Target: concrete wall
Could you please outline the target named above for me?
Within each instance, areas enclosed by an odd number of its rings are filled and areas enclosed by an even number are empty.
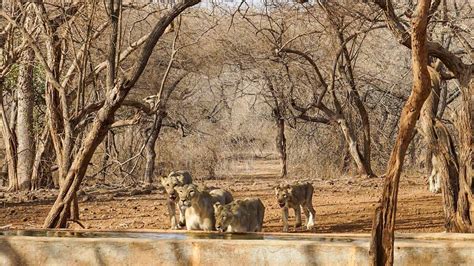
[[[184,234],[174,239],[164,238],[160,239],[122,238],[97,238],[0,236],[0,265],[223,265],[227,266],[234,265],[244,266],[253,265],[369,265],[368,256],[369,238],[365,235],[304,235],[300,237],[304,240],[290,240],[299,236],[293,234],[285,239],[285,235],[264,235],[268,239],[258,240],[198,239],[188,235]],[[474,265],[474,240],[473,236],[442,234],[419,236],[415,235],[401,236],[396,243],[396,256],[395,265]]]

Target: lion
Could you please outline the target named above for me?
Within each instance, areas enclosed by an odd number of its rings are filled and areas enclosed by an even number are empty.
[[[307,229],[311,230],[314,227],[315,211],[312,204],[312,198],[314,189],[311,183],[305,182],[306,183],[282,184],[279,185],[274,188],[276,193],[277,199],[279,205],[282,209],[283,231],[288,233],[288,216],[289,208],[293,208],[295,212],[296,219],[295,230],[302,225],[301,216],[301,206],[305,214],[307,223],[306,225]]]
[[[176,222],[176,218],[175,213],[177,202],[178,195],[175,188],[181,187],[187,184],[192,184],[192,178],[191,174],[187,171],[179,170],[181,171],[176,171],[172,172],[166,177],[161,177],[161,182],[166,191],[168,195],[167,205],[168,209],[168,213],[170,218],[171,227],[172,231],[182,227],[185,225],[184,211],[179,208],[180,219],[178,225]]]
[[[185,222],[187,230],[196,230],[213,231],[215,228],[215,220],[213,204],[216,200],[208,191],[199,189],[196,185],[192,184],[188,184],[177,188],[176,190],[179,196],[179,203],[180,209],[184,210]]]
[[[233,201],[233,197],[231,193],[228,191],[224,189],[217,188],[209,191],[209,194],[212,196],[213,200],[213,204],[217,202],[218,202],[223,205],[231,203]]]
[[[216,229],[221,232],[262,232],[265,208],[262,202],[259,198],[247,198],[243,200],[237,200],[227,205],[223,205],[218,202],[214,204],[214,210],[216,218]]]
[[[204,187],[206,188],[201,189],[201,191],[208,191],[211,197],[212,199],[212,204],[214,204],[217,202],[223,205],[231,203],[233,201],[233,197],[231,193],[228,191],[224,189],[216,188],[212,188],[212,190],[208,190],[208,188]],[[187,210],[187,206],[184,206],[182,201],[179,201],[178,205],[180,209],[180,210],[184,215],[186,208]],[[183,226],[185,225],[185,216],[183,215],[184,216],[180,216],[179,224]]]

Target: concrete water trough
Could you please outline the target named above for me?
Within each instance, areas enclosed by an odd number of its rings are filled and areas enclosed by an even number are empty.
[[[45,231],[0,231],[0,265],[207,265],[237,265],[241,266],[258,265],[368,265],[369,235],[364,234],[217,234],[219,233],[152,231],[141,232],[135,231],[111,232],[67,231]],[[397,234],[395,248],[395,265],[474,265],[474,235],[436,233],[434,234]]]

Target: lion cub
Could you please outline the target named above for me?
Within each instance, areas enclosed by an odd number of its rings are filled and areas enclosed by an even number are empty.
[[[257,198],[248,198],[243,200],[238,200],[226,205],[222,205],[219,203],[214,203],[214,209],[216,217],[216,230],[223,232],[258,232],[262,231],[265,208],[261,200]]]
[[[178,195],[177,196],[176,188],[181,187],[187,184],[192,184],[192,177],[190,173],[186,171],[176,171],[171,173],[166,177],[161,177],[161,182],[166,191],[168,195],[167,205],[168,209],[168,214],[170,218],[171,228],[174,230],[181,227],[185,225],[184,210],[179,209],[180,217],[179,221],[181,222],[178,225],[176,222],[175,211],[177,203],[177,199]]]
[[[186,226],[187,230],[199,230],[210,231],[214,230],[215,224],[215,220],[213,204],[215,200],[210,193],[204,190],[201,191],[196,185],[192,184],[188,184],[183,186],[176,189],[178,193],[180,202],[179,204],[181,209],[185,210],[185,214]]]
[[[288,233],[288,209],[293,208],[295,212],[296,220],[295,229],[301,226],[302,223],[301,218],[301,207],[302,207],[306,217],[307,225],[307,229],[312,229],[314,225],[315,211],[312,205],[312,198],[314,189],[311,183],[306,182],[304,183],[296,183],[291,185],[287,184],[280,184],[274,188],[279,206],[282,208],[283,231]]]

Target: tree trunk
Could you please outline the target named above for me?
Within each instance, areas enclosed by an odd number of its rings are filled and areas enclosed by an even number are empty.
[[[420,132],[426,145],[425,148],[425,165],[430,167],[427,168],[429,176],[429,190],[434,193],[439,193],[441,189],[440,184],[440,174],[442,170],[438,168],[445,164],[440,162],[440,160],[444,160],[440,157],[434,158],[442,154],[436,154],[432,151],[437,148],[437,143],[433,128],[433,122],[437,115],[440,98],[439,99],[440,91],[440,75],[435,69],[430,67],[429,70],[431,82],[431,90],[430,95],[425,102],[421,111],[421,114],[419,126]]]
[[[427,133],[432,142],[428,144],[432,147],[433,153],[433,168],[437,173],[441,180],[441,189],[443,197],[443,206],[446,232],[457,232],[457,227],[456,214],[459,189],[459,171],[458,160],[452,139],[446,127],[445,128],[439,120],[435,120],[435,124],[431,123],[431,127]]]
[[[351,159],[351,155],[349,150],[345,144],[343,148],[342,154],[341,161],[342,159],[341,167],[341,171],[344,173],[348,173],[350,169],[352,160]]]
[[[376,209],[374,216],[372,230],[372,237],[370,247],[370,254],[372,265],[393,265],[394,259],[394,253],[393,249],[394,241],[394,230],[396,214],[397,200],[399,181],[407,148],[412,138],[415,126],[419,116],[423,104],[428,97],[430,92],[430,79],[428,69],[428,52],[426,46],[426,31],[430,6],[430,0],[420,0],[414,13],[412,19],[412,56],[413,78],[413,86],[412,91],[402,111],[399,124],[399,130],[395,145],[392,151],[386,172],[384,188],[380,205]]]
[[[144,182],[150,184],[154,181],[153,180],[155,169],[155,160],[156,158],[155,145],[161,130],[162,124],[165,114],[162,110],[159,113],[154,115],[154,119],[152,127],[150,128],[150,132],[145,145],[145,160],[146,158],[144,177]]]
[[[423,154],[423,158],[422,160],[424,169],[426,174],[429,176],[432,174],[433,167],[432,163],[432,159],[433,155],[431,148],[427,147],[425,147]]]
[[[4,142],[5,148],[5,159],[7,164],[8,178],[9,181],[8,188],[9,191],[16,191],[19,187],[17,175],[17,151],[17,144],[16,140],[15,131],[12,127],[12,121],[9,121],[7,115],[4,104],[3,93],[3,80],[0,80],[0,113],[2,117],[2,134]],[[17,101],[13,100],[10,109],[11,114],[16,114],[16,102]],[[11,115],[10,119],[16,118],[12,115]]]
[[[361,153],[357,144],[357,141],[352,128],[347,122],[345,118],[341,118],[337,120],[337,121],[341,129],[346,142],[348,146],[348,150],[356,165],[359,176],[371,176],[373,175],[370,169],[367,168],[367,164],[369,164],[366,160]]]
[[[281,117],[277,117],[276,119],[277,129],[276,144],[279,155],[281,169],[280,174],[282,178],[286,177],[287,175],[287,151],[286,146],[285,125],[285,120]]]
[[[71,217],[73,221],[79,221],[80,218],[79,213],[79,206],[77,197],[77,193],[74,193],[73,197],[73,201],[71,207],[71,212],[69,216]]]
[[[461,109],[458,116],[458,122],[457,124],[459,136],[459,192],[457,206],[457,224],[459,232],[474,232],[474,202],[472,190],[472,179],[474,175],[473,169],[474,159],[474,90],[474,83],[471,77],[471,70],[467,69],[460,79],[461,89]]]
[[[338,28],[337,24],[333,24],[335,28],[337,36],[343,52],[343,57],[345,60],[345,64],[343,63],[340,64],[339,71],[346,80],[348,84],[347,91],[351,100],[355,106],[360,117],[362,125],[363,130],[363,134],[362,138],[363,146],[362,154],[358,151],[361,162],[364,164],[363,168],[363,172],[358,172],[370,177],[375,176],[371,167],[371,137],[370,122],[368,114],[366,109],[362,101],[358,92],[354,78],[354,75],[351,63],[351,59],[347,48],[344,44],[345,42],[343,34]],[[351,148],[352,152],[355,152],[354,148]],[[358,165],[359,170],[362,170],[360,166]],[[355,138],[355,136],[352,130],[352,134]]]
[[[44,175],[49,174],[51,167],[50,163],[44,161],[44,156],[50,155],[51,149],[51,136],[50,138],[48,127],[45,127],[43,131],[36,144],[36,152],[34,161],[33,166],[31,178],[31,189],[34,190],[41,188],[42,179]]]
[[[107,166],[112,148],[112,138],[114,138],[114,137],[111,131],[109,131],[105,138],[104,145],[104,154],[102,160],[102,171],[101,175],[102,177],[100,181],[104,182],[106,180],[107,174]]]
[[[33,126],[33,113],[34,99],[33,76],[34,50],[28,49],[23,52],[18,79],[18,99],[17,132],[17,141],[18,145],[17,152],[18,157],[17,170],[19,190],[29,190],[31,185],[31,179],[35,154],[35,148]]]
[[[431,157],[426,159],[431,161],[432,172],[429,178],[430,184],[430,191],[437,193],[441,191],[443,196],[443,200],[445,223],[445,227],[448,232],[456,231],[456,204],[458,196],[459,185],[458,178],[458,162],[452,139],[448,131],[437,118],[440,90],[440,75],[434,68],[429,68],[431,83],[431,91],[429,96],[422,107],[419,128],[426,145],[426,149],[429,153]]]
[[[63,93],[59,92],[58,89],[53,86],[52,82],[47,82],[45,92],[45,101],[48,114],[48,125],[53,148],[55,152],[56,162],[58,166],[58,176],[59,186],[61,186],[66,176],[70,163],[71,157],[69,151],[71,151],[70,132],[67,132],[66,128],[69,121],[65,119],[64,115],[67,110],[62,110],[68,107],[62,102],[68,100],[60,98],[65,97]],[[46,42],[48,67],[53,71],[54,76],[58,78],[60,70],[61,54],[60,42],[57,36],[53,36]]]
[[[163,120],[167,115],[166,108],[167,110],[167,103],[170,96],[176,88],[179,83],[185,76],[180,76],[171,86],[166,89],[164,85],[167,78],[167,74],[170,72],[166,72],[162,81],[162,83],[157,95],[158,100],[153,102],[153,106],[157,105],[157,113],[153,117],[153,123],[150,129],[148,138],[146,139],[145,148],[145,159],[146,157],[145,170],[143,180],[143,182],[150,184],[153,182],[154,175],[155,171],[155,162],[156,158],[155,145],[161,130],[162,126]],[[170,62],[171,65],[173,58],[173,55]]]

